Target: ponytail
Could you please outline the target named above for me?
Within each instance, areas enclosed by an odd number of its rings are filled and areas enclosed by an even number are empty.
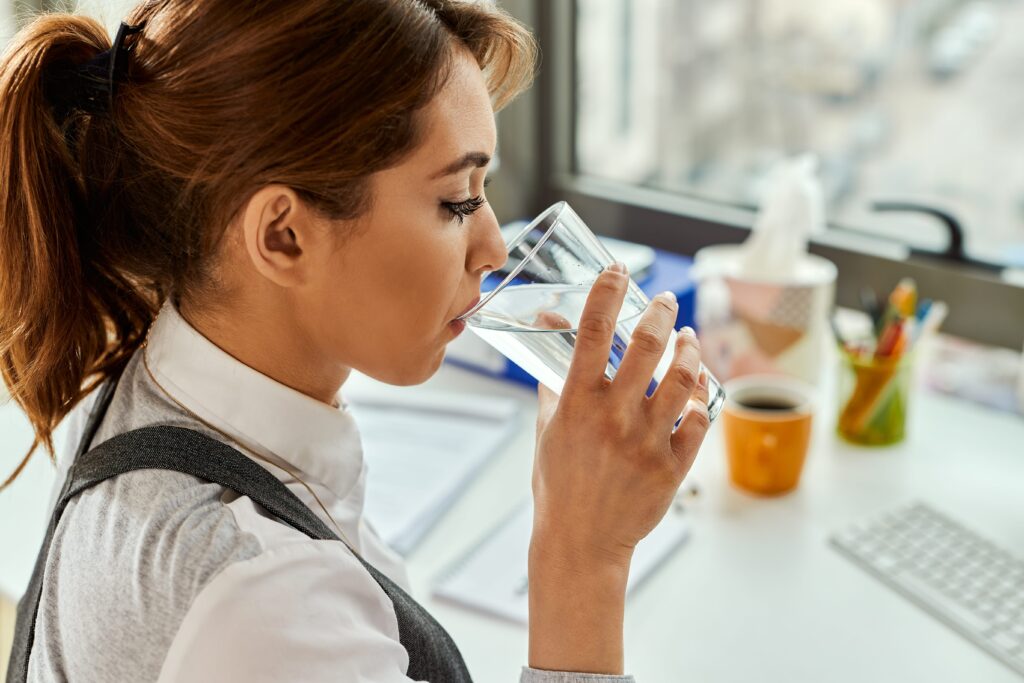
[[[111,46],[103,26],[90,18],[52,13],[39,18],[14,37],[0,61],[0,371],[11,395],[29,418],[36,437],[15,471],[0,485],[0,492],[16,478],[41,443],[55,462],[52,432],[71,409],[109,375],[119,372],[141,340],[155,309],[155,300],[119,274],[94,235],[96,208],[90,197],[94,169],[105,164],[100,156],[116,154],[104,145],[83,145],[90,138],[112,140],[110,116],[95,115],[62,102],[54,102],[53,86],[66,72]],[[81,170],[88,155],[89,180]]]

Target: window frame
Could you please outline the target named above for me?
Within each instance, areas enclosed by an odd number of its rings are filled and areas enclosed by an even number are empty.
[[[506,0],[501,5],[532,27],[542,50],[537,83],[518,108],[499,115],[500,145],[503,148],[505,181],[519,184],[514,207],[521,215],[533,215],[557,200],[566,199],[596,233],[623,238],[691,256],[699,247],[745,240],[756,213],[752,209],[585,175],[574,169],[576,1]],[[859,309],[860,290],[868,285],[880,293],[889,291],[902,276],[915,278],[921,293],[946,302],[951,310],[942,330],[968,339],[1019,350],[1024,346],[1024,273],[1013,269],[996,270],[971,262],[957,262],[941,254],[930,254],[850,226],[829,222],[829,230],[812,239],[811,252],[832,260],[837,266],[836,305]],[[514,138],[515,145],[501,145],[501,139]],[[521,151],[524,147],[535,151],[531,159]]]

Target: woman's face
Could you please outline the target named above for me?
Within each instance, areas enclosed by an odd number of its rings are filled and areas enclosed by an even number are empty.
[[[450,81],[423,113],[425,129],[424,143],[400,164],[371,176],[372,208],[338,240],[337,248],[327,254],[304,296],[303,325],[329,355],[342,364],[391,384],[415,384],[430,378],[442,361],[446,345],[461,331],[452,321],[469,307],[479,295],[482,275],[501,266],[507,259],[499,225],[489,204],[470,201],[484,195],[485,174],[496,147],[496,129],[489,95],[480,67],[467,51],[459,51]],[[471,211],[476,204],[480,207],[462,217],[451,210]]]

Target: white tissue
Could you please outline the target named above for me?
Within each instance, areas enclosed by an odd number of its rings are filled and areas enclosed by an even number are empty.
[[[742,275],[749,278],[772,280],[784,279],[797,273],[806,259],[808,242],[811,235],[823,231],[825,226],[824,198],[820,181],[816,174],[817,160],[814,155],[808,154],[779,162],[770,173],[759,213],[750,235],[740,249],[739,270]]]

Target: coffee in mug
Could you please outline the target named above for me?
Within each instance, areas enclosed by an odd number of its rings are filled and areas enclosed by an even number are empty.
[[[726,448],[731,481],[737,486],[747,491],[764,495],[778,495],[794,489],[799,481],[811,437],[813,387],[797,379],[781,375],[749,375],[729,381],[725,386],[727,398],[723,412]]]

